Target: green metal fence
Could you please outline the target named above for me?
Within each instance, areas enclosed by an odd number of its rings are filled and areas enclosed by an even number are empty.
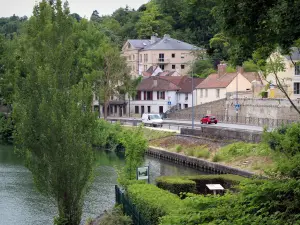
[[[123,207],[123,211],[124,213],[132,218],[133,222],[134,225],[151,225],[150,222],[149,222],[143,218],[141,214],[135,206],[128,198],[122,190],[116,185],[115,184],[115,189],[116,203],[122,205]]]

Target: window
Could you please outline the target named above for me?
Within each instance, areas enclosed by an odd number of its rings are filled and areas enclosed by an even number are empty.
[[[188,93],[186,93],[185,96],[185,100],[188,100]]]
[[[208,89],[205,89],[205,97],[208,97]]]
[[[175,69],[176,68],[175,65],[172,65],[172,69]]]
[[[133,60],[135,60],[135,55],[133,55]]]
[[[162,99],[164,100],[165,98],[165,92],[163,91],[161,92],[157,91],[157,100]]]
[[[295,75],[300,75],[300,65],[296,65],[295,68]]]
[[[137,91],[137,93],[135,99],[136,100],[141,100],[141,91]]]
[[[142,62],[142,54],[140,54],[140,62]]]
[[[184,108],[188,108],[188,104],[184,104]]]
[[[185,65],[181,65],[181,69],[185,69]]]
[[[220,96],[220,89],[216,89],[216,97],[219,98]]]
[[[164,70],[164,66],[165,65],[161,64],[158,66],[163,70]]]
[[[159,56],[159,62],[164,62],[164,53],[160,53]]]
[[[148,113],[152,112],[151,111],[151,107],[149,105],[148,107]]]
[[[144,54],[144,62],[148,62],[148,54]]]
[[[162,114],[163,112],[163,106],[159,106],[159,113]]]
[[[181,53],[181,58],[184,58],[184,53]]]
[[[200,89],[200,98],[204,97],[203,96],[203,89]]]
[[[139,106],[135,106],[135,114],[139,114]]]
[[[144,71],[147,71],[147,65],[144,65]]]
[[[131,54],[129,57],[129,60],[131,60]]]
[[[146,91],[148,92],[144,92],[144,100],[153,100],[152,96],[153,97],[152,95],[152,91]]]
[[[172,58],[175,58],[175,53],[172,53]]]
[[[294,94],[300,94],[300,83],[294,83]]]

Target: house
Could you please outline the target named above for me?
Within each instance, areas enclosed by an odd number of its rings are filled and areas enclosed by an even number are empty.
[[[151,39],[133,40],[127,40],[122,49],[122,54],[127,60],[128,65],[131,70],[131,74],[136,77],[147,71],[151,66],[157,67],[158,65],[162,71],[176,71],[182,75],[186,75],[188,72],[192,63],[195,59],[195,55],[193,54],[195,50],[202,50],[197,47],[192,45],[172,38],[166,34],[163,38],[159,38],[155,36],[151,36]]]
[[[192,78],[185,76],[152,76],[142,80],[137,89],[137,94],[134,100],[130,101],[130,105],[128,104],[129,109],[131,114],[156,113],[164,113],[174,107],[179,107],[186,108],[192,106]],[[193,78],[194,86],[195,87],[204,79],[197,78]]]
[[[243,67],[238,67],[237,72],[231,73],[226,73],[226,64],[218,64],[218,72],[214,74],[211,74],[203,81],[196,87],[197,95],[197,105],[213,101],[224,98],[229,94],[235,92],[239,92],[252,91],[253,83],[262,83],[261,79],[258,73],[254,72],[244,72]]]
[[[282,55],[278,52],[274,52],[270,57],[268,60],[274,60],[275,57],[279,56],[284,64],[285,71],[281,72],[278,73],[278,77],[281,83],[284,87],[284,88],[291,99],[299,99],[300,97],[300,65],[296,65],[298,64],[296,63],[300,61],[300,49],[295,47],[293,47],[290,55]],[[277,83],[274,74],[269,74],[266,78],[267,81],[273,84],[272,86],[274,86],[269,89],[269,96],[272,98],[286,98],[286,97],[277,87]]]
[[[189,77],[187,78],[182,80],[180,84],[179,83],[180,89],[177,93],[177,105],[179,110],[185,108],[192,107],[192,98],[193,97],[195,98],[193,100],[194,104],[193,105],[196,105],[197,103],[196,87],[205,79],[203,78],[193,78]],[[193,90],[193,95],[193,96],[192,97],[192,92]],[[192,89],[192,85],[193,83],[193,87]]]
[[[143,71],[142,74],[143,77],[158,76],[181,76],[181,74],[180,74],[176,71],[162,71],[162,69],[158,66],[150,66],[147,71]]]

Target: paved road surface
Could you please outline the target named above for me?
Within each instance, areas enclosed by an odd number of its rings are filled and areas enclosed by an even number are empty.
[[[211,126],[223,128],[230,128],[246,130],[259,131],[263,131],[263,127],[248,125],[237,124],[221,123],[217,123],[219,124],[214,124],[206,125],[206,124],[203,126]],[[175,130],[179,130],[180,127],[192,127],[192,122],[187,120],[175,120],[165,119],[164,122],[163,128],[168,129]],[[135,118],[115,117],[108,117],[108,119],[127,120],[134,120],[141,121],[141,118]],[[196,128],[202,126],[200,122],[199,121],[195,121],[195,126]]]

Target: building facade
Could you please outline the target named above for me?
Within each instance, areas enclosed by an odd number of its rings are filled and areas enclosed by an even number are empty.
[[[219,64],[218,67],[218,73],[210,75],[202,82],[196,87],[197,95],[197,105],[203,104],[209,102],[215,101],[226,97],[228,93],[252,91],[255,83],[263,83],[258,73],[254,72],[244,72],[243,68],[239,67],[236,72],[232,73],[226,73],[226,64]]]
[[[192,45],[172,38],[168,35],[164,35],[164,38],[157,38],[156,36],[152,36],[150,40],[127,40],[122,49],[122,54],[127,60],[128,65],[131,70],[131,74],[136,77],[146,71],[152,66],[159,66],[162,71],[175,71],[183,76],[183,75],[187,75],[193,62],[195,59],[195,51],[198,51],[202,49]]]

